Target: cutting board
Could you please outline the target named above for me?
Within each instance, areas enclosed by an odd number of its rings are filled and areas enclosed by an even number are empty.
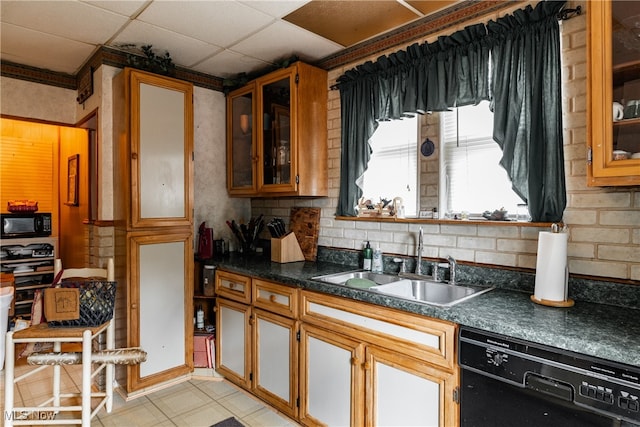
[[[317,247],[319,231],[320,216],[321,208],[311,208],[295,207],[291,209],[290,224],[289,223],[290,231],[294,232],[306,261],[315,261],[317,257]]]

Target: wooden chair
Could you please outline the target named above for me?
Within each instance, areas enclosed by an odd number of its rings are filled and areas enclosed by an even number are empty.
[[[113,318],[98,327],[72,327],[50,328],[46,323],[34,326],[18,331],[7,332],[6,343],[5,384],[5,426],[21,425],[56,424],[78,424],[89,427],[90,421],[102,407],[111,413],[113,402],[114,362],[93,357],[92,341],[102,334],[106,334],[106,351],[115,351],[115,327]],[[61,354],[61,343],[82,343],[82,353],[77,356],[82,364],[82,380],[81,393],[60,394],[60,365],[66,363],[63,359],[55,363],[50,356],[47,363],[38,363],[37,356],[33,364],[41,365],[15,378],[15,345],[21,343],[33,343],[36,342],[46,342],[53,343],[53,351],[50,355]],[[29,407],[14,407],[14,385],[49,366],[53,367],[52,396],[40,404]],[[61,278],[84,278],[114,280],[114,268],[113,259],[108,260],[106,268],[78,268],[62,270],[62,263],[59,259],[54,262],[55,276],[62,272]],[[28,416],[24,419],[16,419],[19,414],[32,414],[57,413],[62,411],[81,411],[81,419],[72,419],[48,420],[41,422]],[[92,392],[92,380],[101,370],[105,370],[105,390],[101,392]],[[61,406],[61,398],[77,397],[81,397],[81,406]],[[91,407],[91,398],[100,398],[95,409]],[[92,361],[97,365],[93,370]]]

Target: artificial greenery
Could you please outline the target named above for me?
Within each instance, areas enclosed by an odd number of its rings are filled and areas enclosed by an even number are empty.
[[[143,45],[140,48],[144,56],[138,54],[128,53],[127,56],[127,62],[131,67],[153,72],[159,74],[171,76],[175,75],[175,66],[168,51],[165,51],[165,54],[161,56],[154,53],[152,49],[152,45]],[[137,49],[137,45],[123,45],[122,48],[131,50],[132,49]]]
[[[278,69],[286,68],[299,59],[295,54],[289,58],[281,61],[276,61],[272,65],[252,73],[240,73],[234,78],[228,78],[223,80],[223,92],[227,94],[235,89],[243,86],[252,80]]]

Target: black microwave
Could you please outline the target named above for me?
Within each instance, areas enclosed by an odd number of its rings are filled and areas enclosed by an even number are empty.
[[[50,236],[52,233],[52,220],[51,213],[0,213],[2,226],[1,233],[1,238],[17,238],[40,237]]]

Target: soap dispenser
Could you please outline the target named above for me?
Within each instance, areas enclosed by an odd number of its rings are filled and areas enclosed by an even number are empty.
[[[372,272],[377,273],[382,273],[383,271],[383,265],[382,252],[378,244],[377,246],[373,253],[372,266]]]
[[[363,269],[369,271],[372,269],[372,263],[373,253],[369,241],[367,241],[365,247],[363,251]]]

